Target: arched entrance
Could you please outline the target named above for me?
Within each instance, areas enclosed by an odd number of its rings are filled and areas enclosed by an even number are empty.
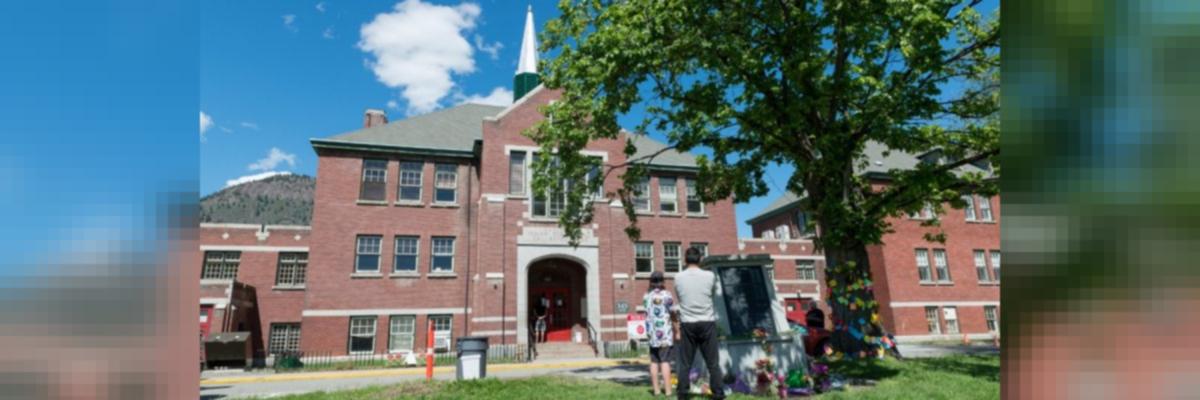
[[[569,259],[556,257],[536,261],[529,266],[528,273],[528,298],[526,304],[530,305],[527,314],[531,323],[536,320],[536,311],[540,304],[545,307],[547,318],[546,341],[570,341],[573,329],[577,326],[586,331],[586,320],[588,315],[586,278],[587,272],[583,265]]]

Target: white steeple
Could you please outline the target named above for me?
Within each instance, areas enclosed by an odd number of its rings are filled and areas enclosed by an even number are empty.
[[[534,29],[534,23],[531,4],[527,10],[527,14],[525,24],[518,67],[515,73],[517,75],[524,73],[537,73],[537,53]]]

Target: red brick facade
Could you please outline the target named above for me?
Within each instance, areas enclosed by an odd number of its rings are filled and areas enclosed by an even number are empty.
[[[882,244],[867,247],[876,298],[881,305],[880,316],[887,330],[902,339],[915,340],[944,339],[959,340],[963,333],[974,339],[992,338],[992,333],[985,318],[985,308],[995,308],[995,328],[999,327],[999,310],[1000,292],[998,269],[1000,242],[1000,197],[987,199],[976,196],[976,202],[990,201],[991,221],[984,221],[982,209],[976,205],[976,221],[967,221],[966,209],[952,209],[946,204],[939,229],[947,234],[945,243],[928,242],[924,234],[934,232],[935,228],[921,226],[921,219],[894,218],[889,221],[894,232],[885,235]],[[781,267],[781,260],[802,256],[814,256],[811,240],[741,239],[743,252],[772,254],[776,261],[776,279],[787,279],[796,271]],[[802,210],[793,204],[781,212],[753,222],[752,230],[759,237],[781,225],[788,225],[796,237],[796,213]],[[917,263],[917,249],[925,250],[931,280],[920,280]],[[936,251],[944,251],[950,278],[948,282],[938,279]],[[976,251],[982,251],[987,280],[980,280],[976,267]],[[926,307],[932,307],[938,318],[938,330],[932,332],[926,318]],[[945,310],[953,307],[958,326],[957,333],[953,333]],[[789,286],[777,284],[782,293],[789,293]]]

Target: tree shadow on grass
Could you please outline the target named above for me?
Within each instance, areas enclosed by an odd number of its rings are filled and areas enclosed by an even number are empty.
[[[863,380],[878,381],[894,377],[900,373],[900,368],[897,361],[891,360],[880,360],[871,358],[869,359],[847,360],[832,361],[827,363],[831,372],[853,380]]]
[[[961,356],[923,359],[912,359],[907,361],[927,370],[966,375],[999,383],[1000,366],[994,356],[968,355]]]

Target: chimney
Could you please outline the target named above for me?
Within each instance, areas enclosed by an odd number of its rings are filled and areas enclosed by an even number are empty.
[[[366,109],[364,117],[363,128],[370,128],[387,124],[388,122],[386,114],[383,110],[377,109],[372,109]]]

